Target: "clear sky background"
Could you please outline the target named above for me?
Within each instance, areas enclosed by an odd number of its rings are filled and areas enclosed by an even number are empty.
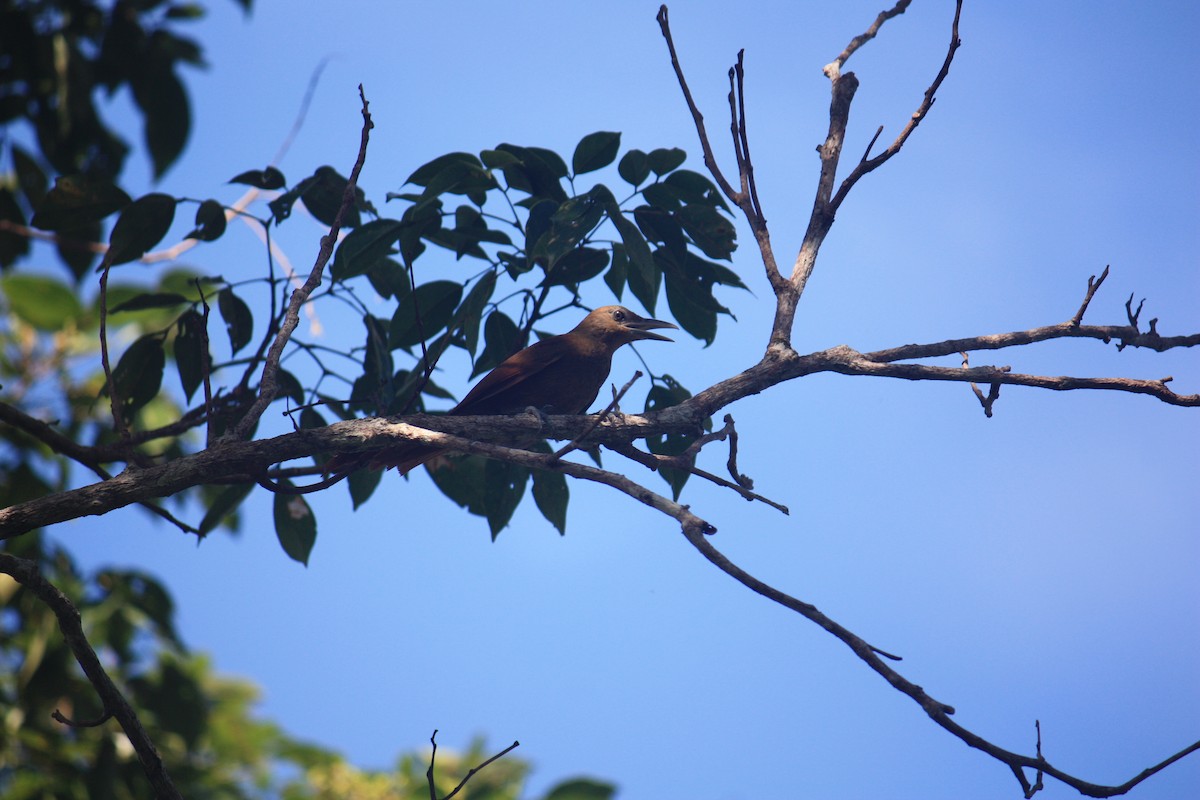
[[[185,640],[214,654],[219,669],[265,686],[264,714],[364,766],[383,767],[440,728],[440,743],[461,748],[478,734],[534,763],[533,790],[581,773],[616,781],[622,798],[1019,798],[1009,770],[943,732],[828,634],[733,583],[689,548],[674,522],[602,487],[573,483],[567,535],[561,538],[527,501],[495,544],[482,521],[456,509],[421,472],[407,482],[389,474],[371,504],[354,514],[343,487],[313,498],[320,535],[308,569],[285,558],[273,535],[269,497],[252,495],[241,536],[195,541],[131,508],[53,530],[89,566],[120,563],[160,574],[177,598]],[[1048,759],[1091,782],[1119,783],[1200,737],[1200,491],[1200,415],[1134,395],[1005,388],[990,420],[966,387],[820,375],[736,403],[742,466],[763,493],[792,508],[790,517],[692,481],[683,499],[721,529],[713,543],[753,574],[815,605],[880,648],[903,655],[902,673],[957,710],[956,720],[1001,746],[1031,753],[1038,718]],[[1165,334],[1200,327],[1199,6],[1114,2],[967,2],[961,49],[932,113],[899,157],[860,183],[841,210],[798,314],[794,343],[802,353],[844,343],[861,350],[1033,327],[1071,318],[1091,276],[1113,265],[1087,321],[1123,324],[1125,299],[1134,292]],[[376,125],[361,183],[378,205],[416,167],[438,154],[512,142],[569,152],[587,132],[622,130],[624,147],[682,146],[700,170],[699,148],[649,2],[484,4],[259,0],[249,20],[221,2],[198,30],[213,67],[188,77],[196,118],[191,146],[158,188],[181,196],[235,198],[228,176],[267,164],[285,138],[315,66],[329,58],[305,125],[281,166],[293,182],[324,163],[348,172],[360,135],[356,84],[364,83]],[[744,46],[751,149],[778,256],[789,267],[808,219],[830,91],[820,68],[869,25],[884,1],[747,3],[677,2],[670,10],[679,53],[727,169],[726,71]],[[880,123],[887,141],[905,123],[945,56],[953,2],[920,0],[849,62],[861,79],[846,156],[855,159]],[[709,349],[685,336],[640,348],[652,366],[699,390],[758,361],[774,305],[747,228],[733,264],[753,291],[719,295],[735,314]],[[1197,353],[1147,354],[1079,340],[973,357],[1029,373],[1174,377],[1177,392],[1200,392]],[[247,230],[234,229],[220,245],[191,251],[187,263],[228,276],[258,275],[262,252]],[[1200,757],[1194,756],[1134,790],[1147,800],[1200,796]],[[310,266],[321,230],[301,222],[283,245],[298,267]],[[630,350],[617,357],[612,378],[622,383],[639,364]],[[361,333],[323,318],[329,345]],[[448,256],[422,279],[468,274]],[[126,185],[152,188],[139,161]],[[1046,800],[1078,796],[1052,781]],[[718,472],[725,456],[714,446],[704,465]],[[462,396],[466,373],[442,379]]]

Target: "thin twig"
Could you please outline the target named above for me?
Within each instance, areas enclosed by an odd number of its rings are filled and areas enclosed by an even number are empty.
[[[449,800],[457,794],[475,774],[483,769],[495,761],[504,756],[519,746],[519,741],[515,740],[512,744],[492,756],[477,766],[468,770],[466,775],[454,789],[442,798],[442,800]],[[432,768],[432,756],[431,758],[431,770]]]
[[[278,389],[277,378],[283,351],[298,323],[300,309],[314,290],[320,285],[324,268],[332,254],[343,220],[356,200],[357,181],[365,161],[370,132],[373,126],[367,101],[361,83],[359,89],[363,124],[358,155],[344,190],[342,202],[328,233],[322,238],[320,250],[313,268],[303,286],[293,291],[284,322],[269,349],[264,366],[258,396],[252,406],[224,438],[237,440],[245,438],[277,395]]]
[[[620,401],[633,385],[643,374],[640,370],[636,370],[630,380],[618,391],[614,392],[613,399],[592,421],[580,436],[574,438],[569,443],[553,453],[553,459],[558,460],[570,452],[579,448],[579,442],[589,435],[618,407]]]
[[[1086,295],[1074,317],[1071,320],[1071,324],[1074,328],[1079,326],[1086,311],[1095,294],[1108,276],[1109,272],[1109,265],[1106,266],[1097,280],[1095,275],[1089,276]]]

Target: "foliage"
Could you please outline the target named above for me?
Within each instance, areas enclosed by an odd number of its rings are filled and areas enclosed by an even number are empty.
[[[339,365],[330,349],[293,337],[283,361],[303,353],[316,371],[281,370],[282,401],[301,408],[294,424],[307,429],[361,414],[388,415],[425,410],[427,398],[448,399],[452,394],[431,378],[444,355],[458,351],[477,377],[545,331],[546,319],[582,308],[595,283],[620,300],[628,293],[652,315],[662,295],[682,330],[710,344],[715,338],[718,314],[729,313],[714,294],[718,286],[745,288],[733,270],[711,259],[729,260],[737,242],[726,204],[708,178],[684,168],[681,149],[629,150],[618,160],[620,134],[600,131],[582,138],[568,161],[551,150],[505,144],[475,154],[451,152],[417,168],[388,200],[398,211],[383,217],[360,191],[328,269],[329,285],[312,298],[326,307],[335,299],[362,321],[362,345],[342,350]],[[118,442],[124,425],[143,454],[171,457],[195,445],[188,433],[207,424],[211,436],[219,436],[238,420],[257,393],[264,356],[283,322],[285,280],[269,258],[266,276],[238,278],[165,269],[154,284],[128,282],[119,267],[158,246],[187,207],[195,212],[188,238],[210,242],[223,236],[228,210],[216,200],[189,201],[154,192],[132,200],[110,183],[77,175],[59,178],[34,209],[32,225],[61,233],[117,216],[101,266],[103,292],[82,303],[65,284],[41,272],[15,271],[1,279],[8,327],[0,333],[14,387],[32,387],[46,362],[60,365],[55,377],[65,385],[85,381],[74,404],[60,397],[73,441],[93,447]],[[563,533],[569,495],[562,475],[531,475],[527,468],[468,457],[437,461],[435,483],[454,502],[487,519],[493,537],[506,526],[528,488],[545,518]],[[333,223],[348,180],[325,165],[292,185],[277,168],[243,171],[232,182],[278,192],[260,223],[268,230],[290,221],[299,202],[324,226]],[[286,554],[305,563],[317,537],[316,520],[303,500],[277,498],[276,529]],[[199,491],[206,510],[202,534],[228,521],[249,490],[241,486]],[[112,357],[110,382],[94,359],[100,319],[129,344]],[[647,408],[664,408],[690,396],[670,375],[653,376]],[[379,476],[360,474],[348,483],[356,506],[368,500]],[[590,174],[614,165],[624,185],[622,200]],[[655,445],[658,453],[680,453],[692,440],[683,435]],[[27,463],[26,438],[9,435],[18,463]],[[664,475],[678,496],[687,474],[667,471]],[[117,421],[106,412],[110,390],[120,399]],[[15,354],[27,343],[38,352],[24,361]],[[370,294],[383,299],[391,315],[381,315]],[[54,337],[78,330],[70,345]]]
[[[175,631],[173,602],[166,588],[151,576],[135,571],[107,569],[81,575],[67,552],[32,533],[8,544],[7,553],[36,561],[43,575],[75,600],[90,641],[105,662],[111,677],[127,690],[179,790],[188,798],[287,798],[291,800],[321,800],[325,798],[428,798],[427,754],[402,754],[393,771],[367,771],[354,767],[330,750],[296,740],[275,724],[254,714],[259,690],[247,681],[217,675],[206,656],[188,651]],[[61,636],[53,612],[7,575],[0,574],[0,597],[5,609],[0,621],[0,704],[5,710],[0,722],[0,795],[10,800],[149,798],[152,791],[127,739],[113,719],[95,727],[70,727],[51,718],[55,710],[75,722],[91,722],[101,717],[99,700]],[[528,765],[508,754],[474,776],[458,797],[503,800],[520,796]],[[490,755],[479,740],[462,755],[439,747],[434,778],[441,797]],[[576,778],[552,789],[547,798],[609,798],[614,790],[608,785]],[[592,787],[593,794],[564,794],[570,787]]]

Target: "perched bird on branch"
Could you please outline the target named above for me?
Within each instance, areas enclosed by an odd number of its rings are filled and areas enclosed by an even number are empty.
[[[608,377],[614,352],[623,345],[640,340],[673,341],[652,329],[677,328],[671,323],[642,317],[624,307],[614,305],[599,308],[591,312],[571,331],[539,341],[509,357],[488,374],[448,413],[454,415],[494,415],[519,413],[531,407],[547,413],[566,414],[583,414],[596,398]],[[402,474],[446,451],[414,442],[387,449],[373,456],[371,466],[378,468],[396,468]]]

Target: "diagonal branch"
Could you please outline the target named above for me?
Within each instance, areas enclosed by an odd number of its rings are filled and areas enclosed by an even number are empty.
[[[9,575],[28,589],[56,614],[61,632],[84,672],[100,696],[106,714],[116,718],[134,748],[157,797],[182,800],[182,796],[173,783],[153,743],[142,726],[134,710],[105,671],[82,629],[79,612],[65,595],[41,575],[35,562],[0,552],[0,571]]]
[[[244,416],[225,437],[231,439],[244,439],[254,427],[266,409],[274,400],[278,392],[278,376],[280,360],[286,345],[299,322],[300,309],[321,283],[324,266],[332,255],[343,220],[355,201],[358,178],[364,164],[370,131],[373,127],[367,100],[360,83],[359,90],[362,109],[363,123],[358,154],[344,189],[342,202],[328,233],[322,239],[317,259],[306,282],[292,294],[284,321],[268,351],[259,388],[259,393],[254,403]]]
[[[908,680],[889,664],[877,649],[812,605],[793,597],[758,579],[736,565],[712,545],[711,541],[685,528],[684,534],[690,544],[714,566],[756,593],[799,614],[839,639],[893,687],[917,703],[934,722],[964,742],[1009,766],[1021,784],[1026,797],[1031,797],[1035,789],[1024,773],[1024,769],[1033,769],[1050,776],[1090,797],[1107,797],[1123,794],[1147,778],[1200,748],[1199,740],[1120,785],[1108,786],[1085,781],[1053,766],[1040,755],[1026,756],[1001,748],[957,723],[951,717],[955,712],[954,707],[936,700],[921,687]]]

